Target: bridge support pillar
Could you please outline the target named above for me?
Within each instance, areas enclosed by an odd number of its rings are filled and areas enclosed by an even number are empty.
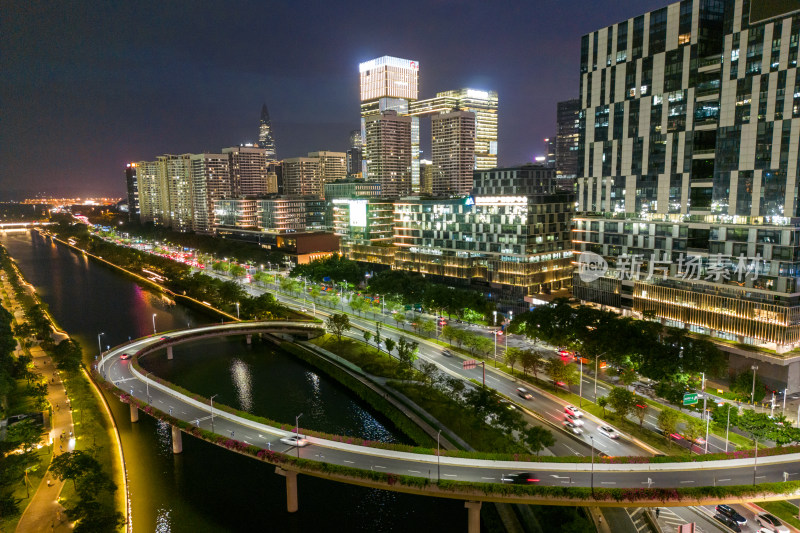
[[[132,423],[138,422],[139,418],[139,412],[138,407],[133,404],[130,404],[130,418]]]
[[[173,348],[172,346],[168,346],[167,349],[167,358],[168,360],[172,360],[173,358]]]
[[[465,501],[465,507],[468,511],[468,533],[480,533],[480,511],[482,506],[482,502],[476,501]]]
[[[172,440],[172,445],[173,453],[176,454],[182,453],[182,433],[177,426],[171,426]]]
[[[297,481],[297,472],[286,470],[276,466],[276,473],[286,478],[287,511],[288,512],[293,513],[298,510]]]
[[[247,336],[246,334],[246,339],[247,345],[251,345],[252,343],[252,334],[248,334]]]

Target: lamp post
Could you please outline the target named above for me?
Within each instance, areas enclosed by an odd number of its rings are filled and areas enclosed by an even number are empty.
[[[153,372],[148,372],[145,377],[146,390],[146,394],[148,399],[148,402],[150,402],[149,385],[148,376]]]
[[[155,312],[152,316],[153,326],[154,331],[154,335],[157,333],[156,328],[155,317],[156,319],[156,314]]]
[[[238,321],[240,318],[240,303],[238,302],[236,302],[237,318]]]
[[[756,373],[758,369],[758,365],[752,365],[751,368],[753,372],[753,377],[751,395],[751,402],[754,406],[755,405],[754,400],[754,394],[756,377]]]
[[[783,403],[782,414],[784,414],[785,416],[786,404],[786,398],[788,394],[788,388],[785,388],[784,391],[783,399]]]
[[[704,454],[708,454],[708,446],[709,432],[710,418],[709,413],[706,409],[706,403],[707,395],[704,395],[704,415],[706,419],[706,433],[704,450]]]
[[[105,335],[105,333],[99,333],[97,337],[98,339],[99,356],[100,355],[102,358],[102,353],[101,336]]]
[[[753,481],[753,485],[756,485],[757,462],[757,452],[758,438],[755,438],[754,459],[754,464]]]
[[[507,353],[508,345],[508,338],[510,327],[511,322],[513,319],[513,311],[509,311],[509,320],[508,325],[505,332],[505,349]]]
[[[729,402],[728,407],[727,419],[726,428],[726,434],[725,451],[727,454],[728,448],[729,425],[730,421],[730,413],[731,405]]]
[[[591,446],[591,478],[590,485],[592,494],[593,492],[593,469],[594,451],[593,440],[593,436],[590,436]]]
[[[701,391],[703,391],[704,393],[705,383],[705,376],[704,372],[701,372],[701,377],[702,375],[701,382]]]
[[[579,356],[578,358],[580,370],[579,385],[579,406],[582,406],[582,384],[583,380],[582,361],[583,357]]]
[[[299,418],[303,416],[303,413],[299,413],[301,414],[296,415],[296,445],[297,443],[298,445],[297,440],[299,440]],[[300,445],[296,446],[297,450],[297,456],[299,459],[299,453]]]
[[[213,399],[219,394],[216,394],[210,397],[210,403],[211,408],[210,410],[211,416],[212,434],[214,431],[214,425],[213,406]]]
[[[597,399],[597,394],[598,372],[598,366],[599,358],[607,353],[607,351],[602,353],[595,356],[595,364],[594,387],[594,400],[596,403]]]
[[[440,479],[440,439],[441,429],[439,429],[437,435],[437,484]]]

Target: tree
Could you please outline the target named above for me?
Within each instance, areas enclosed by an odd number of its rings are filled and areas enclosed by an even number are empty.
[[[755,386],[753,390],[753,372],[750,370],[745,370],[731,379],[730,388],[731,392],[735,393],[740,398],[746,399],[749,401],[752,393],[755,402],[760,402],[766,396],[766,389],[760,378],[756,374]]]
[[[657,425],[665,437],[668,443],[671,443],[670,435],[676,433],[679,418],[678,413],[670,409],[665,409],[660,412],[657,421]]]
[[[429,320],[422,320],[420,326],[421,331],[427,336],[430,337],[435,333],[437,328],[433,321]]]
[[[441,333],[442,337],[448,341],[448,343],[452,345],[452,341],[454,337],[454,334],[455,328],[449,325],[443,325]]]
[[[26,419],[11,425],[8,429],[8,433],[7,437],[10,442],[17,444],[22,448],[23,453],[27,454],[33,450],[35,445],[41,440],[42,428],[31,419]]]
[[[573,385],[578,383],[579,377],[573,364],[564,363],[559,359],[552,359],[548,361],[547,370],[553,383],[554,389],[555,391],[560,383],[568,385]]]
[[[641,396],[634,395],[634,413],[640,423],[640,427],[642,426],[646,416],[647,408],[647,404],[645,398]]]
[[[542,362],[542,358],[538,352],[531,350],[520,350],[519,355],[520,363],[523,369],[523,373],[527,376],[529,368],[533,370],[534,376],[538,378],[538,365]]]
[[[634,393],[620,387],[613,387],[608,395],[608,405],[622,419],[626,418],[635,405]]]
[[[509,347],[506,351],[504,355],[504,359],[505,363],[509,365],[511,369],[511,373],[513,377],[514,371],[514,366],[520,359],[520,354],[522,350],[514,347]]]
[[[329,315],[327,319],[327,326],[336,336],[338,342],[341,342],[341,338],[343,334],[351,329],[351,326],[348,315],[343,313]]]
[[[417,358],[417,354],[418,342],[414,341],[408,341],[405,337],[401,336],[398,341],[397,347],[398,357],[403,364],[410,368],[413,367],[413,363]]]
[[[537,426],[533,426],[525,429],[522,433],[522,439],[531,451],[535,452],[538,456],[540,451],[555,444],[555,440],[552,433],[547,429]]]
[[[396,343],[393,339],[389,338],[385,338],[385,346],[387,353],[391,354],[391,353],[394,349],[396,345]]]
[[[623,383],[626,387],[630,387],[631,384],[635,382],[637,378],[637,374],[634,370],[630,368],[626,368],[621,371],[619,376],[620,378],[620,382]]]
[[[745,409],[739,417],[738,423],[738,427],[749,434],[753,440],[765,440],[774,430],[775,425],[773,420],[765,413],[757,413],[751,409]]]
[[[429,362],[423,361],[419,367],[420,372],[422,373],[425,379],[425,384],[430,387],[433,383],[435,377],[438,371],[438,368],[436,364]]]
[[[603,411],[603,417],[607,416],[606,415],[605,409],[608,404],[608,400],[606,396],[601,396],[597,398],[597,405],[601,407]]]
[[[392,316],[396,323],[398,327],[403,327],[403,325],[406,321],[406,318],[404,314],[400,312],[394,312]]]
[[[705,427],[704,421],[694,418],[690,418],[686,423],[683,430],[685,438],[690,442],[690,451],[692,451],[692,446],[697,442],[699,437],[703,434]]]
[[[372,333],[368,330],[364,330],[363,335],[365,342],[365,343],[369,344],[369,342],[372,337]]]

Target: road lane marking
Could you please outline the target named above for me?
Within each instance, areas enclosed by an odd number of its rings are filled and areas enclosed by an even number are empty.
[[[680,481],[680,483],[695,483],[695,481],[691,480],[687,481]]]
[[[354,464],[354,462],[353,461],[345,460],[344,461],[344,462],[352,464]]]
[[[408,470],[409,472],[416,473],[421,473],[420,471],[412,470]]]
[[[387,468],[385,466],[375,465],[374,464],[374,468],[378,468],[383,469]]]
[[[601,482],[601,484],[607,484],[612,485],[617,483],[615,482]]]
[[[443,474],[444,476],[449,477],[457,477],[457,475],[453,474]]]
[[[481,477],[481,479],[488,480],[493,480],[496,478],[486,477]]]
[[[729,481],[732,479],[728,478],[721,478],[723,479],[720,479],[716,480],[721,482],[724,481]]]

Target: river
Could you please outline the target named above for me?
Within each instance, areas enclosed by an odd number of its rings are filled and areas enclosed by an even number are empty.
[[[185,435],[183,453],[175,456],[171,451],[169,427],[143,415],[136,424],[129,423],[128,408],[109,395],[109,401],[121,435],[128,472],[134,532],[299,531],[438,531],[465,531],[467,514],[462,501],[420,497],[341,484],[306,476],[299,477],[299,512],[286,513],[284,479],[274,473],[274,468]],[[258,343],[248,349],[239,338],[176,348],[175,362],[151,361],[153,371],[205,395],[219,393],[221,402],[282,421],[293,422],[295,413],[304,412],[301,427],[391,441],[406,442],[402,434],[333,380],[285,354]],[[126,276],[35,233],[14,233],[1,235],[0,239],[61,327],[81,343],[89,359],[98,352],[98,334],[103,348],[154,332],[163,331],[209,323],[217,320],[180,305],[169,304],[160,295],[145,290]]]

